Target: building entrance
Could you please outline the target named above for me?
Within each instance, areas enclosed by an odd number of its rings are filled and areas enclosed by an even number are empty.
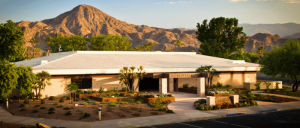
[[[159,79],[147,78],[142,78],[144,79],[140,81],[139,86],[139,90],[140,92],[145,91],[149,92],[150,91],[158,91],[159,89]]]

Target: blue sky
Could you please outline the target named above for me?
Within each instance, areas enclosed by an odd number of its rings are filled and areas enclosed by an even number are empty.
[[[27,21],[40,21],[46,19],[54,18],[60,14],[70,10],[81,4],[85,4],[93,6],[113,17],[131,24],[142,25],[147,25],[152,27],[169,28],[175,28],[179,27],[188,28],[194,28],[199,21],[201,24],[204,19],[210,20],[214,17],[218,17],[235,18],[239,19],[239,23],[260,24],[266,24],[285,23],[292,22],[300,24],[300,18],[299,14],[300,10],[300,0],[0,0],[0,23],[5,23],[8,19],[17,22],[22,20]]]

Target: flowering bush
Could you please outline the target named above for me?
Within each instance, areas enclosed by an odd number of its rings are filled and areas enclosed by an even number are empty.
[[[234,93],[234,92],[230,90],[218,89],[213,89],[209,91],[208,94],[223,94]]]
[[[197,109],[198,109],[202,111],[213,110],[225,109],[232,108],[244,107],[251,106],[258,106],[258,103],[256,102],[251,102],[253,101],[243,103],[231,104],[225,103],[221,105],[209,106],[204,106],[202,103],[202,105],[199,103],[200,99],[199,101],[195,101],[194,105],[196,110]]]

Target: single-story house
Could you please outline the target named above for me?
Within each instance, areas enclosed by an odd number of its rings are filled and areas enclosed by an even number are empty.
[[[80,89],[90,89],[97,90],[101,87],[109,89],[116,87],[121,91],[122,87],[118,79],[118,74],[123,67],[128,67],[135,66],[136,68],[143,66],[147,74],[140,82],[139,90],[156,90],[162,93],[167,93],[175,91],[183,87],[183,84],[188,83],[190,87],[193,86],[198,87],[199,96],[203,96],[205,87],[204,78],[208,75],[204,73],[197,73],[195,70],[201,66],[206,66],[210,65],[219,72],[219,77],[214,77],[213,84],[220,82],[224,85],[228,84],[238,88],[243,88],[244,82],[256,82],[256,72],[260,69],[259,64],[249,63],[242,60],[233,60],[197,54],[194,52],[162,52],[158,51],[152,52],[128,51],[72,51],[68,52],[52,53],[51,55],[17,62],[14,63],[18,66],[23,65],[32,67],[34,74],[45,70],[51,74],[51,81],[52,85],[48,86],[41,92],[43,96],[58,96],[67,95],[71,92],[66,91],[66,87],[71,81],[78,84]]]

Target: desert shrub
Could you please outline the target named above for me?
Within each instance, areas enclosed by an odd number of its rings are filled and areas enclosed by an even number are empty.
[[[58,101],[61,103],[65,102],[64,101],[64,98],[62,98]]]
[[[196,90],[197,90],[197,87],[192,86],[191,89]]]
[[[56,102],[52,105],[58,105],[58,103]]]
[[[56,100],[56,97],[52,96],[51,97],[50,95],[49,100]]]
[[[270,89],[271,82],[264,82],[268,90],[269,89]]]
[[[201,99],[197,101],[200,103],[198,104],[202,104],[206,103],[206,99]]]
[[[168,110],[165,112],[170,113],[175,113],[171,110]]]
[[[183,88],[188,88],[189,84],[188,83],[184,83],[186,84],[183,84]]]
[[[27,125],[22,124],[21,127],[22,128],[27,128]]]
[[[90,114],[88,113],[84,113],[84,117],[90,117]]]
[[[100,104],[106,104],[106,102],[100,102]]]
[[[72,115],[71,111],[66,111],[65,115]]]
[[[88,106],[87,105],[89,104],[87,103],[83,102],[85,103],[80,103],[80,105]]]
[[[105,92],[104,91],[104,88],[102,87],[100,87],[98,92],[101,93]]]
[[[128,104],[128,102],[123,102],[120,104],[124,105]]]
[[[70,110],[72,108],[66,107],[64,108],[62,109],[64,110]]]
[[[216,86],[219,88],[222,88],[223,85],[221,84],[223,83],[217,82]]]
[[[87,94],[92,94],[92,90],[90,88],[88,91],[87,89]]]
[[[46,109],[46,107],[40,107],[40,109]]]
[[[127,87],[123,87],[122,90],[123,92],[127,92],[128,91]]]
[[[87,103],[97,103],[94,101],[87,101]]]
[[[82,100],[86,101],[86,102],[90,101],[90,98],[82,98]]]
[[[33,107],[41,107],[39,106],[41,105],[37,104]]]
[[[45,99],[42,99],[41,102],[41,104],[45,104]]]
[[[118,105],[114,102],[110,102],[112,103],[109,103],[109,107],[110,106],[114,107]]]
[[[258,83],[254,84],[256,86],[256,90],[260,90],[260,86],[261,82],[256,82]]]
[[[121,100],[121,98],[117,98],[117,102],[120,102]]]
[[[159,111],[166,111],[166,108],[159,108]]]
[[[39,112],[36,108],[35,111],[34,109],[32,113],[36,113]]]
[[[26,100],[22,103],[26,104],[29,104],[29,100]]]
[[[104,107],[104,105],[99,105],[99,107]]]
[[[22,107],[20,111],[26,111],[27,110],[24,106],[23,109]]]
[[[23,103],[19,105],[21,106],[19,107],[25,107],[25,104]]]
[[[128,99],[129,104],[130,103],[134,102],[134,99]]]
[[[141,104],[143,102],[139,101],[136,101],[136,104]]]
[[[65,98],[68,100],[70,100],[70,97]]]
[[[77,90],[77,92],[75,93],[80,94],[84,94],[83,90]]]
[[[94,102],[93,105],[99,105],[101,103],[98,103]]]
[[[47,111],[54,111],[56,109],[52,107]]]

